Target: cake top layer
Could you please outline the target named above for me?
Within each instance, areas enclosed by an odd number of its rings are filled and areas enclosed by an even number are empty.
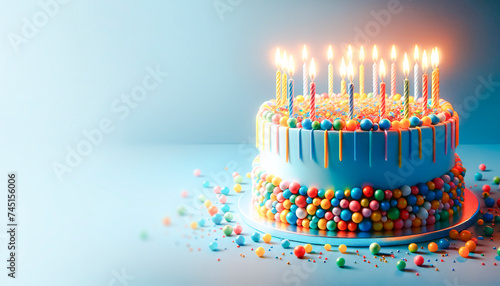
[[[361,130],[366,131],[379,129],[386,130],[406,129],[411,127],[435,125],[450,120],[456,120],[458,116],[450,103],[442,99],[439,100],[439,104],[437,108],[431,109],[429,100],[427,112],[423,112],[422,102],[420,97],[416,103],[410,95],[409,104],[412,116],[408,119],[404,118],[403,104],[400,95],[398,94],[391,98],[386,98],[386,115],[384,119],[380,119],[380,101],[366,95],[354,94],[354,116],[351,121],[348,116],[349,110],[348,95],[334,95],[330,97],[325,93],[321,95],[317,95],[315,100],[316,111],[315,120],[310,119],[309,108],[309,96],[304,97],[300,95],[296,97],[293,110],[293,118],[289,118],[289,109],[285,106],[276,107],[276,100],[265,101],[260,107],[257,117],[277,125],[293,128],[315,129],[328,130],[332,129],[337,130],[350,130],[348,131]]]

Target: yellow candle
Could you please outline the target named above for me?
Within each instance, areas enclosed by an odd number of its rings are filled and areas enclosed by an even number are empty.
[[[437,108],[439,104],[439,67],[438,69],[439,61],[439,56],[437,48],[435,48],[432,53],[431,55],[431,59],[432,65],[434,69],[432,73],[432,108]]]

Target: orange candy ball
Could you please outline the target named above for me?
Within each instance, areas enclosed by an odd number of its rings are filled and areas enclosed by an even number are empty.
[[[468,248],[470,252],[474,252],[474,249],[475,251],[477,245],[476,244],[474,241],[470,240],[466,242],[465,247],[467,247]]]
[[[467,230],[464,230],[460,232],[460,239],[465,242],[469,241],[472,237],[472,236],[471,232]]]
[[[464,258],[467,258],[469,254],[469,250],[468,248],[464,246],[465,247],[461,247],[459,250],[459,255]]]
[[[434,242],[432,242],[428,244],[428,250],[431,252],[436,252],[438,249],[438,245]]]
[[[357,126],[357,122],[354,120],[351,120],[347,121],[346,125],[346,129],[350,131],[352,131],[356,130]]]
[[[449,233],[449,236],[450,238],[455,240],[460,238],[460,235],[458,231],[453,229],[453,231],[452,229]]]
[[[431,118],[427,116],[424,116],[422,119],[422,125],[425,126],[430,126],[432,122]]]
[[[403,129],[408,129],[410,125],[410,123],[408,119],[402,119],[400,122],[400,128]]]
[[[400,127],[400,122],[396,120],[397,121],[393,121],[391,124],[391,128],[395,130],[399,129]]]
[[[288,118],[287,116],[282,116],[284,117],[281,117],[279,122],[281,126],[288,127],[288,122],[287,124]]]

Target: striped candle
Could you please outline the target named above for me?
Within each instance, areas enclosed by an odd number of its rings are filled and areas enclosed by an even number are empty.
[[[395,46],[393,45],[391,53],[392,64],[391,65],[391,97],[395,97],[393,96],[397,93],[396,82],[396,53]]]
[[[293,113],[293,109],[294,91],[294,81],[291,77],[288,82],[288,106],[289,118],[293,118],[294,114]]]
[[[353,118],[354,106],[354,86],[352,82],[349,85],[349,94],[348,92],[349,100],[349,119],[351,119]]]
[[[385,67],[383,59],[381,59],[380,62],[380,77],[381,81],[380,86],[380,119],[382,119],[386,117],[386,95],[385,97],[386,89],[386,85],[384,81],[385,75]]]
[[[373,51],[373,93],[373,98],[375,98],[376,99],[378,95],[378,75],[379,77],[378,71],[378,67],[377,63],[378,59],[378,54],[376,46],[374,46]]]
[[[432,58],[432,63],[434,70],[432,73],[432,107],[433,109],[438,107],[439,103],[439,67],[438,69],[439,60],[438,51],[436,47],[433,51],[431,58]]]
[[[316,117],[315,103],[316,85],[314,81],[316,75],[316,71],[314,59],[312,57],[310,67],[309,74],[311,78],[310,91],[310,99],[309,114],[309,118],[313,121],[315,121]]]
[[[404,118],[408,119],[409,117],[409,82],[408,78],[409,70],[409,64],[407,56],[405,52],[404,58],[403,69],[405,77],[404,84],[404,96],[403,100],[404,114]]]
[[[420,94],[419,89],[419,82],[420,84],[419,75],[419,63],[418,65],[419,55],[418,47],[416,44],[415,48],[414,57],[415,64],[414,65],[414,100],[416,101]]]
[[[281,64],[281,57],[279,48],[277,48],[276,53],[275,60],[275,64],[277,68],[276,75],[276,106],[280,105],[279,104],[280,99],[281,95],[281,72],[280,68]]]
[[[364,71],[364,63],[363,65],[364,59],[364,51],[363,46],[361,46],[359,56],[360,65],[359,68],[359,78],[360,90],[360,94],[364,94],[365,93],[364,86],[364,76],[365,78]]]
[[[422,78],[422,97],[423,95],[422,104],[422,112],[425,116],[427,114],[428,98],[428,82],[427,67],[428,67],[426,51],[425,50],[423,51],[422,64],[423,75]]]

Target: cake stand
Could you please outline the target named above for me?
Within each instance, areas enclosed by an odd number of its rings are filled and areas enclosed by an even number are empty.
[[[251,204],[251,192],[246,192],[239,198],[238,207],[244,221],[250,226],[259,231],[271,234],[272,236],[302,243],[339,245],[342,244],[353,247],[368,247],[371,243],[376,242],[382,246],[406,244],[432,240],[448,236],[450,230],[454,229],[458,231],[464,230],[473,224],[479,212],[480,204],[478,199],[469,189],[465,190],[464,206],[461,212],[453,216],[447,221],[440,221],[431,226],[423,226],[415,228],[388,231],[370,232],[331,231],[323,230],[311,229],[269,220],[259,215]]]

